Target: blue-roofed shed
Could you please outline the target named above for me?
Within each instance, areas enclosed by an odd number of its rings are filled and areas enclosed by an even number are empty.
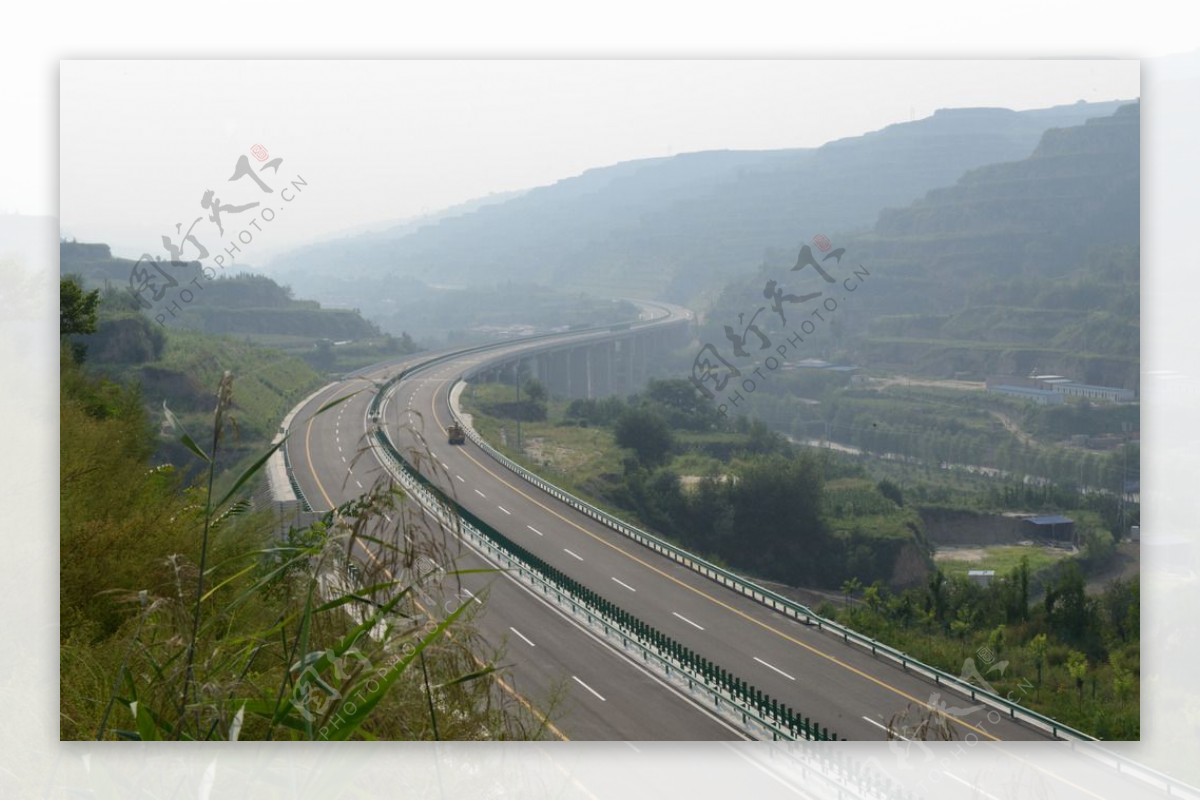
[[[1024,524],[1030,532],[1030,536],[1036,538],[1060,541],[1074,541],[1074,520],[1065,516],[1056,514],[1031,516],[1025,520]]]

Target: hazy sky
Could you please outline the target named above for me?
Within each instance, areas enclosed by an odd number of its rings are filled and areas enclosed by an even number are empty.
[[[258,265],[281,249],[368,223],[403,219],[487,194],[537,186],[620,161],[702,150],[807,147],[930,114],[941,107],[1000,106],[1018,109],[1139,96],[1139,65],[1133,60],[1051,61],[63,61],[60,72],[60,208],[63,233],[83,241],[108,241],[120,256],[161,251],[161,237],[204,217],[192,230],[209,248],[232,239],[250,213],[224,212],[222,237],[200,202],[209,189],[223,206],[270,200],[248,175],[230,183],[237,161],[259,143],[269,152],[267,162],[247,158],[254,171],[278,157],[283,162],[256,175],[275,189],[300,176],[307,184],[288,205],[273,197],[280,214],[243,249],[242,261]]]

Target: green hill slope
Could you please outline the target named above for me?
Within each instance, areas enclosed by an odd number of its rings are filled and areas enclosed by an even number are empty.
[[[1028,158],[970,170],[951,186],[935,189],[906,207],[884,210],[871,233],[833,237],[847,249],[845,263],[832,268],[840,279],[861,266],[867,270],[857,291],[833,293],[841,300],[835,316],[805,340],[803,357],[850,361],[862,366],[944,377],[982,378],[991,373],[1055,372],[1093,383],[1137,388],[1139,343],[1139,117],[1137,104],[1130,104],[1108,117],[1067,128],[1049,130]],[[791,273],[795,251],[778,254],[757,272],[729,285],[707,317],[704,340],[724,344],[723,326],[763,305],[763,284],[774,277],[791,294],[830,288],[813,272]],[[770,337],[786,329],[768,312],[758,321]],[[807,315],[807,306],[798,306],[796,315]]]
[[[152,318],[162,313],[164,325],[174,328],[188,328],[209,333],[241,335],[278,334],[300,336],[315,340],[324,338],[340,340],[380,337],[379,329],[356,312],[342,309],[323,309],[317,301],[296,300],[290,288],[278,284],[269,278],[253,274],[219,275],[209,281],[199,263],[168,262],[163,267],[180,287],[196,286],[191,290],[194,300],[179,305],[177,310],[169,310],[165,301],[146,311]],[[112,257],[107,244],[62,242],[60,246],[60,273],[79,275],[89,287],[110,287],[130,293],[131,274],[136,264],[132,260]]]

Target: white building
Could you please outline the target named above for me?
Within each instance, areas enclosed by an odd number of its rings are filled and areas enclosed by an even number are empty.
[[[988,587],[996,575],[994,570],[987,570],[973,569],[968,571],[968,579],[972,582],[982,587]]]

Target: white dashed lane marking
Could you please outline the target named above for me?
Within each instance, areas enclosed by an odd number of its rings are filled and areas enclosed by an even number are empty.
[[[514,633],[531,647],[536,647],[534,643],[513,627],[510,627],[510,630]]]
[[[754,657],[754,661],[758,662],[763,665],[785,677],[795,682],[795,678],[776,667],[764,661],[757,657]]]
[[[881,723],[865,715],[861,719],[885,731],[888,731],[888,727]],[[903,740],[908,740],[908,738],[904,737],[893,731],[893,734]]]
[[[606,699],[595,690],[588,685],[576,676],[573,675],[572,678],[579,684],[586,689],[600,700],[605,701]]]

